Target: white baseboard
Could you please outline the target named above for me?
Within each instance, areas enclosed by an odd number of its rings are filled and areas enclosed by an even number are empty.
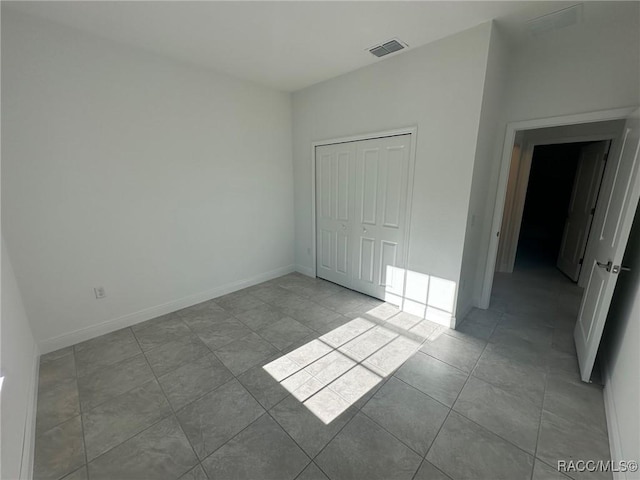
[[[611,383],[612,380],[608,369],[608,365],[603,360],[602,368],[602,372],[604,387],[603,391],[605,411],[609,441],[611,460],[617,464],[622,460],[627,460],[622,457],[622,452],[618,418],[615,404],[612,392]],[[627,480],[628,477],[626,472],[613,472],[613,476],[614,480]]]
[[[459,325],[459,323],[463,321],[470,311],[472,310],[473,306],[472,304],[467,304],[465,305],[464,305],[457,311],[455,316],[452,316],[452,324],[451,328],[454,328]]]
[[[26,410],[21,461],[20,470],[20,478],[33,479],[33,471],[35,447],[36,418],[39,370],[39,360],[40,354],[37,347],[34,346],[33,363],[31,370],[32,374],[28,395]]]
[[[311,267],[307,267],[300,265],[296,265],[295,267],[295,271],[304,275],[311,277],[315,277],[315,276]]]
[[[63,348],[124,328],[206,301],[267,281],[292,272],[296,270],[295,265],[288,265],[253,277],[228,284],[203,292],[128,314],[87,327],[44,340],[39,343],[40,352],[44,354]]]

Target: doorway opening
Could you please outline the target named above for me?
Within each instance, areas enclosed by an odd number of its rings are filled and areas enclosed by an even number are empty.
[[[605,140],[597,142],[581,142],[545,145],[538,145],[534,147],[515,255],[514,270],[556,267],[573,282],[577,282],[581,272],[590,231],[610,142]]]
[[[569,365],[579,365],[579,379],[590,382],[598,348],[630,229],[631,217],[640,196],[640,178],[638,164],[640,122],[637,111],[626,111],[622,119],[597,122],[586,120],[594,115],[585,115],[583,123],[567,124],[556,118],[511,124],[508,128],[498,193],[504,204],[497,205],[493,224],[498,233],[490,248],[489,262],[495,253],[496,263],[487,265],[487,272],[483,305],[489,306],[490,300],[502,302],[503,312],[511,314],[499,322],[513,323],[511,332],[519,336],[534,336],[554,352],[569,354]],[[622,112],[612,111],[605,114],[615,118]],[[540,128],[554,123],[561,126]]]

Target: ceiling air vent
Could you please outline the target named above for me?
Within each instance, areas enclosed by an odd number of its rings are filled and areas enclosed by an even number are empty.
[[[537,36],[575,24],[580,23],[582,19],[583,4],[578,4],[531,20],[527,21],[527,29],[532,36]]]
[[[370,53],[377,57],[382,57],[391,53],[399,51],[407,47],[407,44],[403,43],[396,39],[393,39],[383,44],[378,45],[368,49]]]

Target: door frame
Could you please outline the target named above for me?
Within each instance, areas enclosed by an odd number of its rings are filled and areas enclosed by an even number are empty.
[[[491,229],[480,302],[479,307],[485,309],[489,307],[496,265],[500,233],[503,217],[507,187],[513,147],[517,132],[550,127],[556,127],[605,121],[625,119],[636,110],[638,106],[627,107],[560,116],[510,122],[506,126],[506,132],[503,146]]]
[[[569,143],[590,142],[615,140],[617,133],[608,133],[560,137],[553,136],[530,139],[524,136],[517,166],[518,171],[514,191],[511,202],[510,215],[503,215],[504,221],[501,225],[501,234],[498,238],[498,253],[500,249],[501,240],[508,242],[503,246],[508,249],[503,255],[503,262],[502,267],[507,267],[500,272],[512,273],[514,268],[521,226],[529,183],[530,174],[535,147],[542,145],[553,145]],[[511,233],[508,239],[504,236],[506,230]],[[505,193],[505,202],[508,200]],[[514,166],[512,161],[510,168]]]
[[[413,195],[417,132],[417,126],[411,126],[402,128],[348,136],[332,138],[324,140],[311,142],[311,192],[312,210],[311,214],[312,226],[312,231],[311,256],[313,261],[311,271],[312,276],[316,278],[317,274],[316,201],[316,147],[335,144],[346,143],[382,138],[405,135],[410,135],[410,146],[408,172],[407,194],[407,203],[405,215],[406,233],[403,243],[404,257],[402,261],[406,269],[408,260],[411,217]]]

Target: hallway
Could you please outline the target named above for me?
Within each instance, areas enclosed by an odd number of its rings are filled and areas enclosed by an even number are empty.
[[[524,410],[526,404],[531,408],[530,441],[535,443],[536,468],[547,471],[547,466],[556,467],[558,460],[608,460],[610,455],[602,389],[596,377],[592,385],[581,382],[573,337],[573,329],[580,305],[582,289],[570,281],[553,266],[532,262],[522,262],[513,274],[496,273],[490,309],[486,311],[474,310],[460,326],[458,331],[480,338],[488,339],[488,343],[471,376],[486,381],[498,389],[491,389],[495,396],[484,396],[484,402],[478,402],[473,420],[524,448],[523,438],[518,442],[512,432],[523,435],[528,428],[516,421],[508,421],[512,405]],[[570,474],[571,478],[612,478],[610,474]],[[533,478],[565,478],[549,471],[547,476],[538,471]],[[505,391],[512,395],[520,396],[523,403],[519,405],[512,396],[505,395]],[[513,402],[501,403],[500,396]]]

